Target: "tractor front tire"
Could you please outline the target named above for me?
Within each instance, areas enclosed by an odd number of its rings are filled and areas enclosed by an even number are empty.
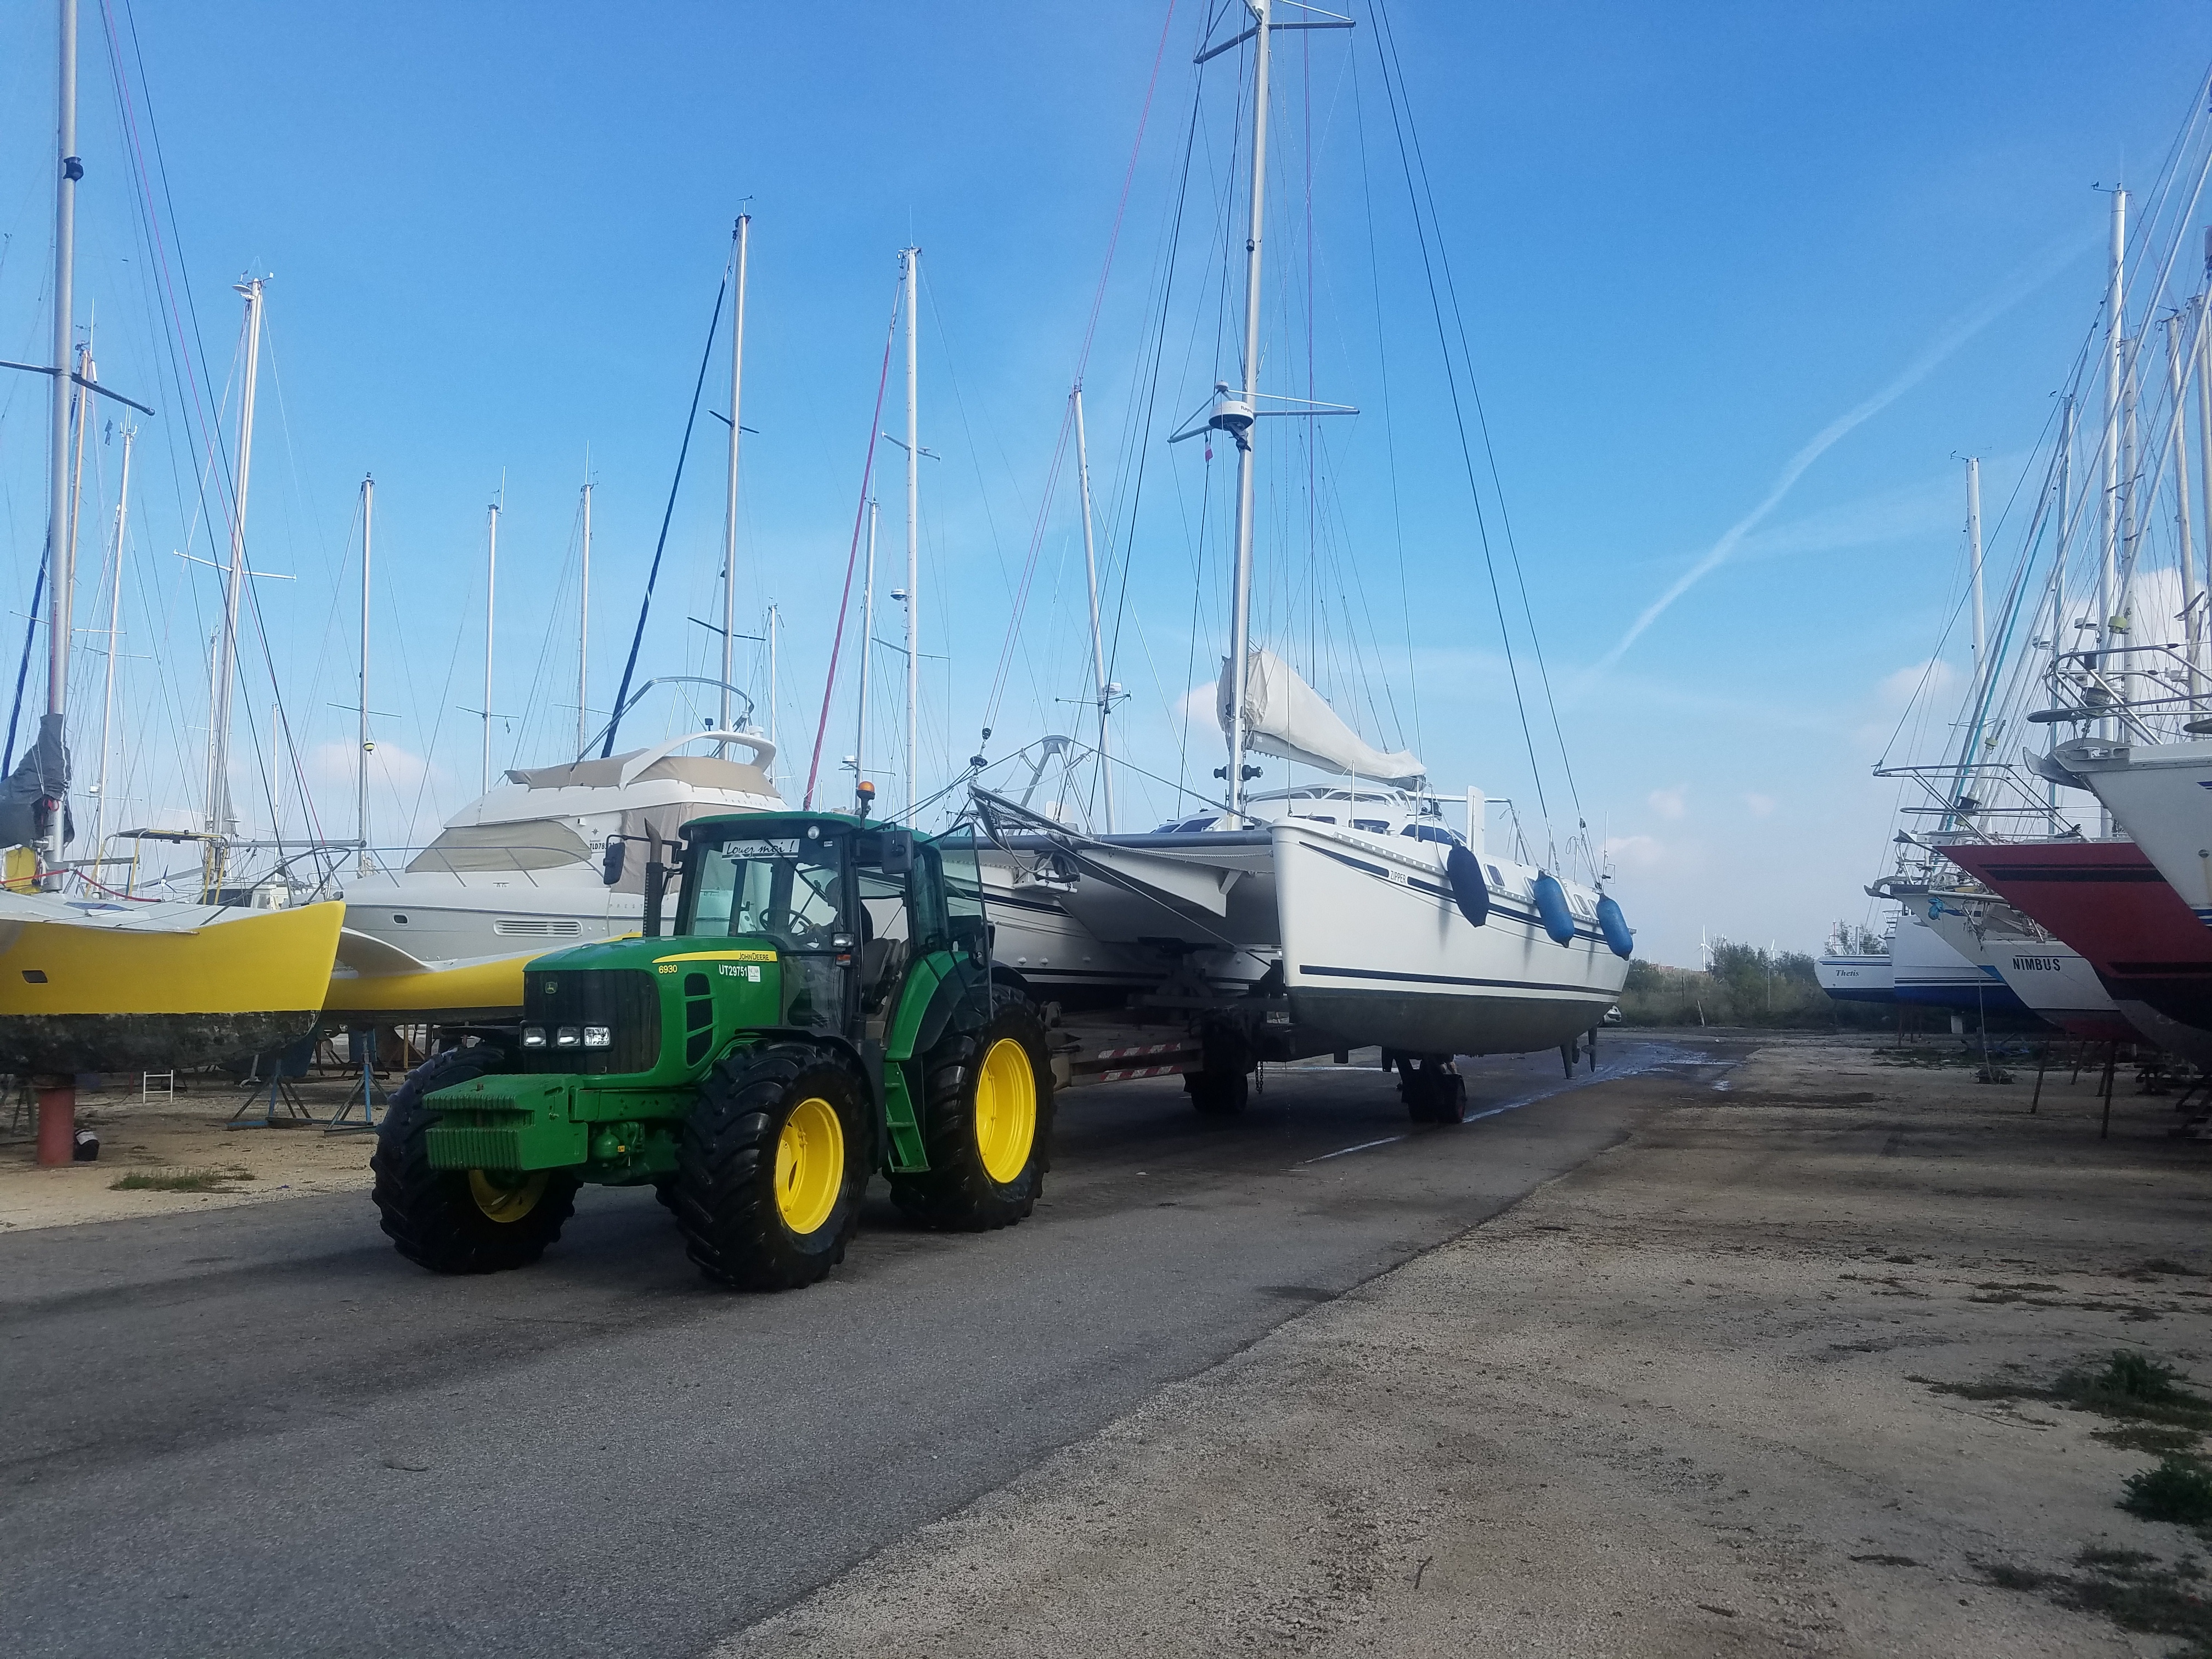
[[[426,1136],[439,1115],[424,1103],[428,1094],[507,1067],[507,1058],[496,1046],[480,1044],[435,1055],[412,1072],[390,1101],[372,1159],[374,1200],[380,1213],[381,1226],[404,1257],[434,1272],[454,1274],[482,1273],[520,1267],[536,1261],[573,1213],[577,1180],[566,1171],[535,1171],[526,1174],[435,1169],[428,1162]]]
[[[1030,1000],[1010,987],[994,987],[992,1017],[980,1031],[949,1033],[926,1057],[923,1137],[930,1169],[922,1174],[892,1176],[890,1195],[908,1218],[924,1226],[952,1231],[985,1231],[1016,1224],[1030,1214],[1043,1189],[1054,1099],[1044,1027]]]
[[[841,1262],[857,1226],[860,1202],[869,1177],[866,1095],[862,1081],[839,1058],[803,1043],[778,1043],[730,1056],[708,1073],[682,1130],[677,1176],[666,1195],[692,1259],[711,1281],[738,1290],[780,1291],[815,1284]]]

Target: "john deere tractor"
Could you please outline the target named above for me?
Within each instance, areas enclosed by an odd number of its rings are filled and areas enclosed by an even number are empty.
[[[523,1022],[428,1060],[395,1093],[374,1157],[375,1203],[401,1255],[439,1273],[484,1273],[529,1264],[560,1234],[580,1184],[654,1185],[705,1274],[730,1287],[783,1290],[818,1280],[842,1259],[871,1172],[884,1172],[897,1206],[923,1225],[971,1231],[1004,1226],[1030,1215],[1042,1189],[1052,1113],[1051,1079],[1038,1013],[1018,991],[994,985],[973,849],[837,814],[714,817],[687,824],[678,867],[648,863],[645,933],[537,957],[526,970]],[[673,933],[662,933],[661,898],[672,872],[680,881]]]

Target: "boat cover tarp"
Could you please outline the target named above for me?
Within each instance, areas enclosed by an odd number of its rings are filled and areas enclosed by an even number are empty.
[[[1352,730],[1321,695],[1285,663],[1265,648],[1250,649],[1245,707],[1248,745],[1260,752],[1335,773],[1347,774],[1401,787],[1417,787],[1426,776],[1424,763],[1408,750],[1386,754],[1370,746]],[[1233,675],[1226,661],[1217,690],[1217,712],[1224,736],[1230,732],[1233,714]]]
[[[59,715],[42,715],[37,738],[0,788],[0,847],[25,846],[39,842],[44,834],[40,802],[57,799],[64,804],[63,841],[73,839],[74,826],[66,805],[70,769]]]

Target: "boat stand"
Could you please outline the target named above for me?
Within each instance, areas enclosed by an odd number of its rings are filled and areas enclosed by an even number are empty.
[[[246,1076],[240,1080],[245,1095],[224,1128],[294,1128],[313,1127],[316,1122],[296,1089],[296,1080],[307,1075],[313,1043],[303,1042],[275,1053],[256,1055]],[[260,1117],[248,1116],[255,1097],[260,1096],[265,1085],[266,1092]]]
[[[350,1030],[348,1034],[352,1052],[360,1059],[359,1073],[355,1087],[324,1127],[326,1134],[374,1133],[377,1129],[376,1115],[379,1091],[375,1074],[378,1043],[374,1027]],[[360,1108],[360,1119],[355,1121],[350,1116],[357,1103]],[[384,1092],[388,1105],[389,1091]]]

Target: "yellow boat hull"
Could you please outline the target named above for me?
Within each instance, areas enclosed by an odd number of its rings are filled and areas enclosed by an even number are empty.
[[[339,974],[330,978],[324,1005],[326,1021],[358,1026],[419,1023],[456,1024],[520,1017],[525,967],[540,951],[509,957],[423,968],[419,971],[365,975]]]
[[[0,928],[0,1070],[32,1073],[158,1069],[204,1064],[284,1047],[309,1034],[319,1019],[343,914],[343,903],[327,902],[288,909],[239,912],[186,931],[140,931],[41,920],[10,921]]]

